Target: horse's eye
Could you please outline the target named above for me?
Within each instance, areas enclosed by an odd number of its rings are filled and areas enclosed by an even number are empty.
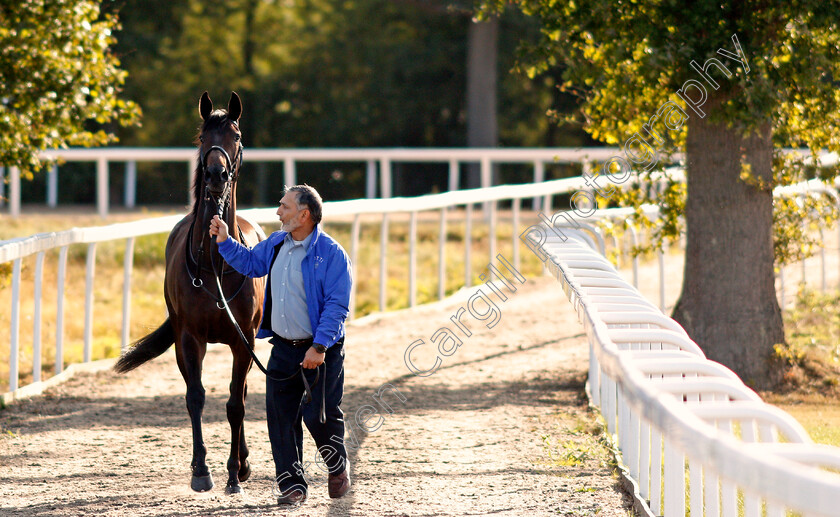
[[[240,141],[241,137],[241,135],[239,134],[235,134],[234,137],[235,141]]]
[[[202,144],[204,141],[204,136],[202,135],[203,136],[199,136],[199,139]]]

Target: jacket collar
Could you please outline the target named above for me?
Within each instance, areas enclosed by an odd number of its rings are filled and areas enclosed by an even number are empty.
[[[323,232],[320,223],[315,226],[312,233],[306,238],[311,238],[308,246],[306,250],[307,255],[313,250]],[[289,232],[281,231],[280,245],[284,242],[286,238],[289,234]]]

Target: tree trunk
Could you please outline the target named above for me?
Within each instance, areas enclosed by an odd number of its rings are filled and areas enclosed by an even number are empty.
[[[757,389],[771,388],[782,375],[780,363],[773,361],[773,345],[784,342],[783,321],[775,293],[773,239],[773,200],[771,191],[753,186],[740,179],[742,160],[750,166],[752,175],[769,183],[772,177],[772,152],[771,127],[769,122],[745,139],[737,129],[727,128],[725,123],[713,123],[692,113],[688,123],[686,156],[688,196],[686,208],[687,241],[683,288],[673,315],[710,359],[722,363],[737,373],[745,383]],[[707,113],[715,110],[711,99],[703,108]]]
[[[497,100],[497,75],[498,19],[494,17],[482,22],[469,21],[467,57],[467,147],[496,147],[498,143]],[[472,164],[467,166],[466,188],[476,188],[480,186],[480,170],[478,165]]]
[[[250,78],[254,76],[254,57],[256,44],[255,39],[256,32],[254,28],[255,20],[255,12],[257,8],[257,0],[249,0],[246,4],[244,11],[245,15],[244,32],[243,45],[242,49],[243,55],[243,65],[244,73]]]

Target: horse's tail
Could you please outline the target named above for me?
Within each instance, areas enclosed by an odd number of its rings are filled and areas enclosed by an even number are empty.
[[[151,333],[135,342],[132,348],[120,358],[113,368],[117,373],[124,373],[130,371],[164,353],[175,341],[174,331],[170,319],[167,319],[160,327]]]

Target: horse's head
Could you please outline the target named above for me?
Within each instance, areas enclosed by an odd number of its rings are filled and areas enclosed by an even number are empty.
[[[229,199],[233,185],[236,181],[242,161],[242,152],[241,135],[238,124],[242,109],[240,98],[235,92],[232,93],[226,110],[213,110],[213,104],[206,90],[200,98],[199,109],[203,122],[199,135],[199,170],[196,179],[196,200],[200,196],[208,200],[213,200],[220,215]]]

